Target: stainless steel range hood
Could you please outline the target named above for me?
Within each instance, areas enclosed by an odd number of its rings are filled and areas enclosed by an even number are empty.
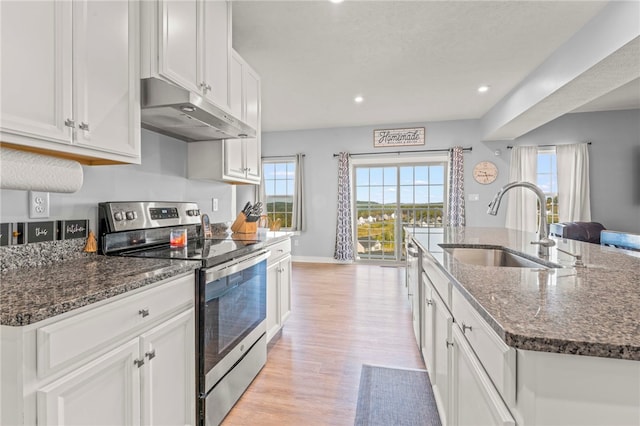
[[[252,137],[256,137],[256,130],[197,94],[157,78],[147,78],[141,80],[142,99],[141,104],[141,115],[142,127],[160,133],[189,142],[196,141]]]

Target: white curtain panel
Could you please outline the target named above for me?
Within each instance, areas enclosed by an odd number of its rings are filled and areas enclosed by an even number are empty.
[[[465,213],[464,190],[464,161],[463,148],[459,146],[452,148],[449,152],[449,191],[448,198],[447,221],[448,226],[465,226]]]
[[[534,192],[528,189],[520,188],[512,188],[508,194],[508,201],[505,227],[530,232],[537,232],[537,197]],[[537,178],[537,154],[538,148],[535,146],[515,146],[512,150],[510,164],[509,182],[520,182],[524,181],[536,184]]]
[[[338,189],[337,212],[336,240],[335,244],[334,259],[341,261],[350,261],[354,260],[354,245],[352,233],[351,193],[350,170],[350,155],[346,152],[339,153],[338,176]]]
[[[556,147],[557,167],[558,189],[558,199],[559,221],[562,222],[585,221],[591,221],[590,202],[589,161],[588,145],[584,143],[580,144],[559,145]]]
[[[294,193],[293,216],[293,229],[297,231],[305,231],[306,222],[304,219],[304,179],[303,181],[304,173],[304,154],[296,154],[295,169],[295,184]]]

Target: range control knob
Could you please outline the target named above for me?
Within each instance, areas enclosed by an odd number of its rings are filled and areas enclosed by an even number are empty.
[[[200,215],[200,211],[198,209],[195,209],[191,210],[187,210],[187,215],[190,216],[198,216]]]
[[[114,215],[114,219],[117,221],[122,221],[124,219],[122,213],[123,212],[115,212]]]
[[[137,218],[137,216],[136,212],[132,211],[128,211],[127,213],[126,211],[126,219],[129,220],[133,220]]]

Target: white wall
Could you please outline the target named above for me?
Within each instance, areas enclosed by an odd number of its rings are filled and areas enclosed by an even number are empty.
[[[479,120],[403,124],[374,127],[385,128],[426,127],[426,149],[448,148],[454,146],[472,147],[473,151],[465,154],[465,184],[467,216],[467,226],[504,226],[506,207],[502,208],[496,217],[486,214],[487,206],[495,194],[508,180],[510,150],[506,149],[506,145],[529,144],[535,145],[565,143],[594,142],[590,147],[592,219],[601,222],[608,229],[640,233],[640,110],[599,113],[568,114],[511,142],[501,141],[481,142],[482,132]],[[337,187],[337,161],[332,154],[345,150],[351,152],[384,152],[379,148],[373,148],[373,127],[327,129],[263,133],[262,156],[284,155],[305,152],[307,231],[298,237],[298,245],[293,245],[293,255],[314,258],[332,259],[335,242]],[[481,160],[493,161],[498,166],[499,178],[489,186],[475,183],[471,175],[472,167]],[[468,194],[479,194],[479,201],[468,201]],[[502,151],[498,157],[493,153],[497,150]],[[409,147],[405,150],[417,149],[420,147]]]
[[[215,182],[196,181],[187,179],[187,144],[188,143],[142,129],[142,165],[83,166],[84,182],[80,191],[72,194],[50,193],[51,218],[38,220],[78,219],[90,219],[94,232],[97,221],[97,203],[105,201],[190,201],[197,202],[201,210],[209,215],[212,222],[226,222],[235,217],[234,191],[232,185]],[[0,218],[1,222],[36,221],[28,218],[28,191],[0,190]],[[214,196],[219,199],[219,210],[213,213],[211,200]]]

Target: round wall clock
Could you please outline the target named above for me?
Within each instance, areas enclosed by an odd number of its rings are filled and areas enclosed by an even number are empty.
[[[482,161],[475,165],[473,172],[473,176],[475,180],[479,183],[484,184],[489,184],[495,181],[498,175],[498,170],[495,164],[489,161]]]

